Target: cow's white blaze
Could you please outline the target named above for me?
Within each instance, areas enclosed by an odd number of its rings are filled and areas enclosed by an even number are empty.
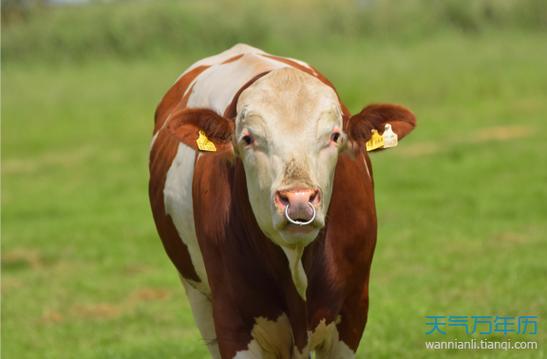
[[[164,191],[164,196],[165,212],[171,217],[181,239],[188,249],[194,269],[201,280],[199,283],[189,281],[203,293],[210,293],[207,275],[202,256],[197,239],[195,228],[193,212],[192,189],[192,183],[194,171],[194,165],[196,153],[193,149],[183,143],[179,143],[177,153],[167,173]]]
[[[300,262],[304,247],[314,239],[325,222],[325,215],[330,201],[334,171],[341,144],[331,142],[331,136],[334,131],[339,132],[343,141],[341,110],[338,99],[333,89],[314,77],[296,69],[288,67],[275,70],[259,79],[242,93],[238,99],[235,137],[237,150],[244,164],[250,202],[255,216],[262,231],[275,243],[281,246],[289,261],[292,278],[299,293],[305,299],[307,280]],[[275,206],[273,199],[277,191],[299,188],[319,189],[321,200],[316,207],[316,221],[305,231],[294,231],[286,230],[286,220],[281,210]],[[241,138],[250,134],[254,140],[253,145],[247,145]]]

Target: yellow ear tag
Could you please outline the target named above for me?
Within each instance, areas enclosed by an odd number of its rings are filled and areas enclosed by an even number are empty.
[[[381,148],[384,146],[384,137],[377,132],[377,130],[373,129],[371,131],[372,136],[366,143],[366,149],[367,151],[371,151],[376,149]]]
[[[382,135],[383,139],[384,139],[384,143],[383,147],[385,148],[396,147],[398,144],[398,136],[394,131],[393,133],[392,128],[390,124],[385,124],[385,129]]]
[[[199,150],[204,151],[212,152],[216,152],[217,150],[215,144],[208,139],[204,132],[205,131],[199,130],[199,136],[196,141]]]

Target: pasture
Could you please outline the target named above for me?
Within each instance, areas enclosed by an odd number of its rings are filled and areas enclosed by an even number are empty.
[[[467,34],[456,31],[440,31],[416,40],[388,40],[376,37],[291,46],[273,42],[264,50],[308,61],[325,74],[335,85],[352,112],[371,102],[404,103],[416,113],[419,127],[395,149],[372,154],[379,222],[379,239],[372,267],[369,319],[358,358],[544,358],[546,338],[547,221],[547,169],[544,156],[547,152],[547,51],[545,31],[498,31]],[[185,54],[152,55],[131,59],[103,56],[80,62],[3,61],[2,68],[2,357],[7,358],[207,358],[206,349],[199,336],[176,273],[165,254],[155,230],[147,197],[147,158],[155,105],[180,72],[194,61],[215,51],[199,49]],[[425,315],[539,315],[539,335],[507,336],[512,340],[538,340],[540,349],[525,351],[433,351],[425,349]],[[464,334],[444,339],[470,339]],[[489,340],[502,340],[504,336],[490,335]]]

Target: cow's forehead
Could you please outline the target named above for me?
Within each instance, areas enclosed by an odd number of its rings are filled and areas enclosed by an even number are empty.
[[[315,77],[297,69],[288,67],[274,70],[262,77],[242,92],[238,100],[237,106],[238,120],[251,112],[260,116],[267,122],[274,121],[276,126],[295,128],[303,126],[309,121],[316,121],[322,113],[333,113],[335,116],[340,113],[340,107],[337,95],[333,89]]]

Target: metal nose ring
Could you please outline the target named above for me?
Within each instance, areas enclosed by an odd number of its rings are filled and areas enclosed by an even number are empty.
[[[289,216],[288,212],[290,204],[286,205],[284,213],[287,220],[291,223],[296,225],[303,226],[310,224],[315,220],[316,215],[316,211],[314,206],[309,202],[307,203],[309,205],[313,212],[312,218],[307,221],[303,222],[294,220]]]

